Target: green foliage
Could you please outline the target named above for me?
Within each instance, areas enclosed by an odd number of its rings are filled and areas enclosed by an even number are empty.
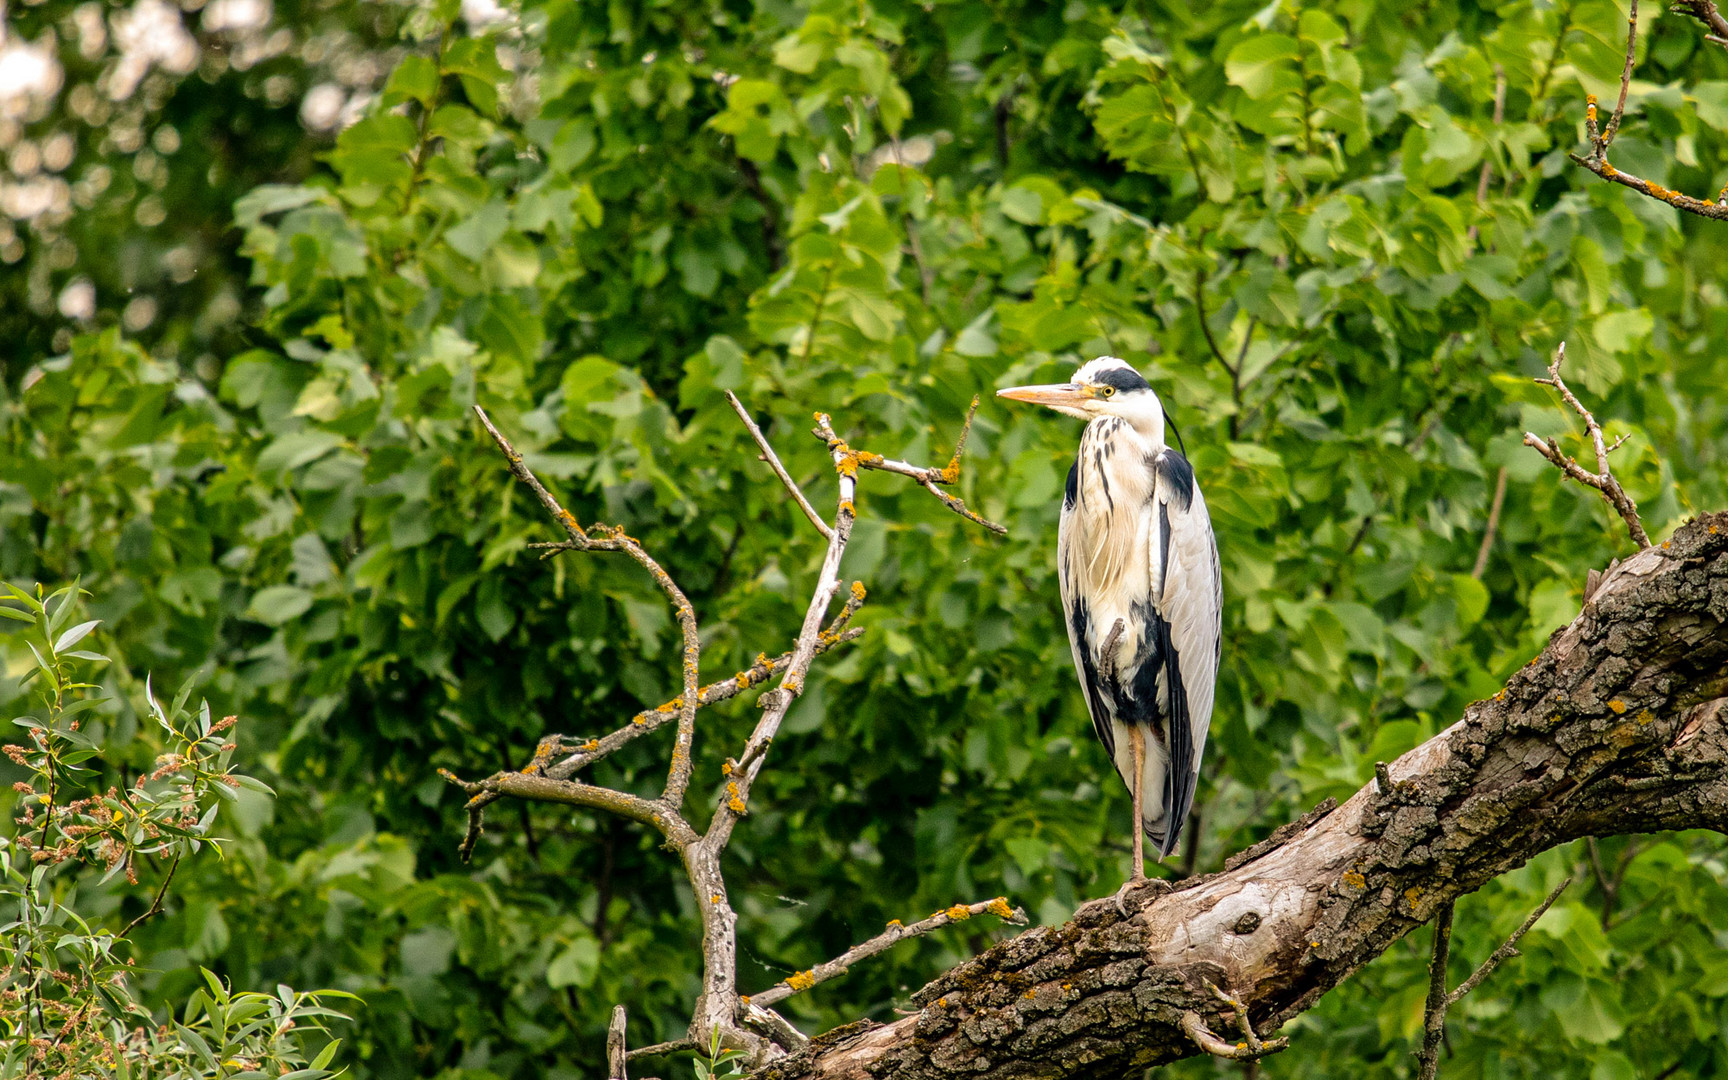
[[[819,506],[830,497],[824,448],[804,433],[817,408],[856,446],[920,462],[944,461],[972,395],[1053,378],[1104,352],[1135,362],[1170,406],[1208,496],[1225,567],[1225,657],[1192,849],[1172,869],[1204,870],[1441,729],[1525,662],[1577,611],[1585,570],[1628,550],[1618,519],[1520,445],[1526,429],[1584,451],[1570,417],[1532,378],[1564,339],[1578,390],[1623,446],[1614,465],[1657,541],[1693,510],[1728,503],[1723,232],[1568,166],[1587,92],[1615,96],[1626,14],[1609,0],[1481,5],[981,3],[529,3],[512,20],[458,23],[454,5],[278,7],[293,46],[257,70],[164,80],[134,119],[140,134],[183,116],[174,156],[80,135],[78,169],[168,178],[166,220],[87,209],[30,233],[26,301],[111,270],[180,229],[215,236],[211,207],[233,198],[233,229],[146,331],[71,327],[28,304],[0,404],[0,575],[17,582],[84,580],[123,672],[208,673],[205,692],[249,732],[239,758],[279,794],[236,790],[228,857],[187,862],[161,913],[136,931],[146,1005],[180,1007],[213,970],[235,988],[335,985],[364,999],[343,1062],[363,1077],[597,1075],[610,1005],[630,1006],[632,1045],[679,1037],[697,988],[693,914],[676,869],[641,830],[590,816],[498,805],[472,866],[453,857],[463,815],[433,769],[476,775],[525,761],[542,734],[597,735],[677,693],[675,623],[646,575],[600,556],[525,557],[551,531],[469,419],[480,402],[582,521],[612,521],[641,539],[689,594],[704,628],[703,677],[723,677],[791,641],[822,547],[740,431],[722,393],[740,393]],[[746,993],[827,958],[895,919],[1002,892],[1047,923],[1116,886],[1127,865],[1127,800],[1085,722],[1058,616],[1052,550],[1061,482],[1078,433],[1060,420],[984,406],[959,492],[1011,535],[991,538],[895,478],[867,475],[844,574],[870,585],[865,638],[817,663],[731,849]],[[1453,1017],[1447,1075],[1633,1076],[1721,1069],[1723,845],[1690,835],[1611,840],[1552,853],[1460,905],[1454,983],[1571,868],[1589,875]],[[1645,13],[1618,163],[1663,185],[1703,195],[1728,180],[1728,59],[1681,15]],[[1398,946],[1303,1018],[1267,1075],[1405,1076],[1420,1023],[1424,941]],[[786,1005],[806,1031],[892,1011],[914,987],[989,939],[970,927],[921,937]],[[282,74],[297,95],[327,75],[310,46],[332,27],[375,67],[376,102],[336,136],[307,133],[261,87]],[[701,714],[692,800],[708,806],[754,715],[742,700]],[[136,776],[171,739],[114,696],[83,731]],[[59,26],[71,97],[109,60],[79,60],[72,5],[51,1],[17,11],[25,40]],[[651,737],[598,766],[600,781],[645,795],[658,791],[666,749]],[[78,918],[117,927],[122,905],[94,881],[76,895]],[[1501,469],[1508,488],[1484,574],[1471,576]],[[66,118],[59,106],[19,129],[35,140]],[[216,314],[196,296],[246,297]]]
[[[29,776],[15,784],[18,813],[0,843],[0,904],[10,916],[0,934],[0,1077],[260,1077],[293,1074],[305,1080],[328,1077],[340,1041],[327,1038],[310,1062],[303,1041],[307,1033],[325,1034],[324,1020],[346,1018],[320,1003],[336,993],[236,993],[209,970],[179,1016],[161,1024],[136,998],[132,960],[123,954],[126,935],[159,911],[180,861],[217,840],[209,834],[220,806],[239,786],[269,794],[264,784],[228,770],[230,717],[212,724],[207,702],[194,719],[184,709],[192,688],[189,682],[166,709],[144,688],[150,712],[162,731],[167,749],[135,783],[93,788],[105,747],[83,729],[112,704],[96,684],[73,681],[73,661],[108,664],[104,655],[76,648],[97,627],[99,619],[68,625],[81,597],[76,583],[43,598],[7,584],[13,606],[0,606],[0,616],[31,625],[24,642],[35,665],[18,683],[36,682],[45,715],[14,718],[26,742],[4,745],[6,756]],[[97,889],[121,872],[132,885],[152,855],[166,868],[150,906],[115,934],[80,915],[74,872],[82,865],[103,870]]]

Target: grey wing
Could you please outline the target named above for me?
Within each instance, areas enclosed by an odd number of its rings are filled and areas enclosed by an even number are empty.
[[[1077,461],[1068,474],[1058,534],[1058,572],[1064,622],[1068,632],[1073,660],[1095,732],[1113,761],[1115,752],[1112,730],[1105,702],[1100,690],[1098,670],[1089,645],[1090,613],[1083,597],[1078,595],[1074,585],[1075,532],[1078,527],[1075,506],[1077,500],[1078,466]]]
[[[1168,639],[1160,681],[1166,693],[1170,762],[1165,781],[1166,827],[1162,851],[1166,856],[1173,849],[1192,802],[1210,724],[1221,651],[1221,574],[1215,539],[1205,504],[1189,463],[1179,452],[1167,448],[1154,459],[1157,543],[1153,547],[1154,607]]]

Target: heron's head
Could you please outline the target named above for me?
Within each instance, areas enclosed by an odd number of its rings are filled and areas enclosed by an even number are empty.
[[[1162,443],[1165,415],[1161,402],[1144,378],[1131,366],[1121,359],[1107,356],[1092,360],[1080,367],[1067,383],[1024,386],[998,390],[998,397],[1044,405],[1064,414],[1088,421],[1106,417],[1118,417],[1130,423],[1145,436]]]

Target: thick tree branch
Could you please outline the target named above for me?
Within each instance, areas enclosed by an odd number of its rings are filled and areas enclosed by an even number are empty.
[[[1561,342],[1549,367],[1549,378],[1534,381],[1555,388],[1564,400],[1583,420],[1595,450],[1598,472],[1590,473],[1577,464],[1575,459],[1563,454],[1555,438],[1544,440],[1532,433],[1525,433],[1524,443],[1540,452],[1567,477],[1598,490],[1609,504],[1622,517],[1634,542],[1642,549],[1650,548],[1650,541],[1642,526],[1635,504],[1613,475],[1609,463],[1609,455],[1631,436],[1626,434],[1611,445],[1606,444],[1601,426],[1564,383],[1559,371],[1565,358],[1565,344]]]
[[[1385,788],[1372,782],[1335,810],[1221,873],[1182,881],[1125,920],[1109,905],[1090,905],[1065,926],[1036,928],[954,968],[912,997],[919,1012],[891,1024],[855,1023],[812,1041],[807,1050],[759,1069],[757,1079],[981,1080],[1114,1078],[1200,1052],[1183,1021],[1193,1011],[1210,1031],[1228,1030],[1235,1016],[1206,990],[1206,982],[1233,989],[1258,1031],[1274,1030],[1453,901],[1547,849],[1583,837],[1690,828],[1728,829],[1728,516],[1725,512],[1686,523],[1663,546],[1645,549],[1608,570],[1581,614],[1495,696],[1468,708],[1460,722],[1387,766]]]

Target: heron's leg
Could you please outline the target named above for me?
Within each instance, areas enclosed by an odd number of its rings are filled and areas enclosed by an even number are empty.
[[[1133,866],[1131,876],[1116,893],[1114,901],[1119,913],[1127,917],[1125,898],[1129,891],[1151,884],[1144,874],[1144,827],[1142,823],[1143,797],[1143,777],[1146,754],[1146,730],[1140,724],[1130,724],[1128,728],[1133,771],[1129,784],[1132,801],[1133,823]]]
[[[1137,882],[1145,878],[1144,869],[1143,782],[1146,752],[1144,727],[1133,723],[1129,728],[1130,745],[1133,768],[1131,787],[1133,822],[1133,860],[1131,881]]]

